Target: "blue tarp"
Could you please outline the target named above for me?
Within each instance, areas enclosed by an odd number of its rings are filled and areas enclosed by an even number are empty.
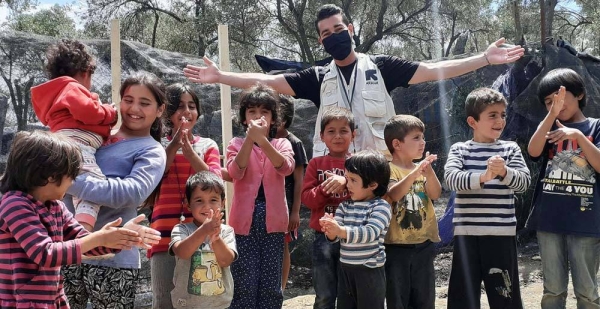
[[[454,204],[456,193],[452,191],[444,214],[438,219],[438,223],[439,233],[441,240],[440,242],[436,244],[436,248],[441,248],[446,246],[450,244],[452,240],[453,236],[453,228],[452,221],[454,209]]]

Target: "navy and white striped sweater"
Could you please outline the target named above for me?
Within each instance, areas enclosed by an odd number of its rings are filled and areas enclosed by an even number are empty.
[[[335,218],[339,225],[345,227],[347,232],[347,238],[341,240],[340,249],[340,262],[347,264],[358,265],[362,265],[371,268],[382,267],[385,262],[384,240],[391,218],[391,208],[388,202],[380,198],[376,198],[366,201],[354,201],[350,200],[342,202],[336,211]]]
[[[499,140],[493,143],[481,143],[470,141],[456,143],[451,147],[445,167],[445,181],[449,189],[456,191],[456,195],[453,222],[455,235],[468,235],[481,236],[485,235],[500,236],[514,236],[516,232],[516,223],[514,199],[514,192],[524,192],[530,184],[531,177],[518,145],[514,142]],[[497,155],[501,156],[506,161],[507,173],[503,180],[495,179],[482,184],[479,180],[481,174],[485,173],[488,158]]]

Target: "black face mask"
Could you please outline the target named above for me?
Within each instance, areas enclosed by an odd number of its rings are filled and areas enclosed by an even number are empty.
[[[323,46],[326,52],[330,54],[334,59],[339,60],[343,60],[349,56],[352,50],[352,40],[348,30],[345,30],[338,33],[334,33],[322,40]]]

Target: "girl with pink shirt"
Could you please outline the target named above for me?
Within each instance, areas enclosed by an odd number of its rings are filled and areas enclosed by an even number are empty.
[[[283,298],[281,287],[281,275],[284,239],[284,234],[287,230],[289,217],[285,194],[285,177],[293,172],[294,166],[293,151],[290,143],[286,138],[278,139],[273,138],[279,121],[279,96],[270,87],[258,85],[244,92],[240,99],[239,121],[246,130],[246,138],[233,138],[227,148],[227,171],[233,181],[234,193],[228,223],[235,229],[239,258],[230,266],[234,282],[234,294],[230,309],[250,309],[254,308],[269,309],[282,308]]]

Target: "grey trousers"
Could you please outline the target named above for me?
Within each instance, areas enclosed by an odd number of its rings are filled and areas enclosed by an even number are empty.
[[[175,256],[170,256],[168,252],[161,252],[159,253],[154,253],[150,261],[151,267],[151,280],[153,299],[152,309],[173,309],[170,292],[174,289],[173,277],[175,265]]]

